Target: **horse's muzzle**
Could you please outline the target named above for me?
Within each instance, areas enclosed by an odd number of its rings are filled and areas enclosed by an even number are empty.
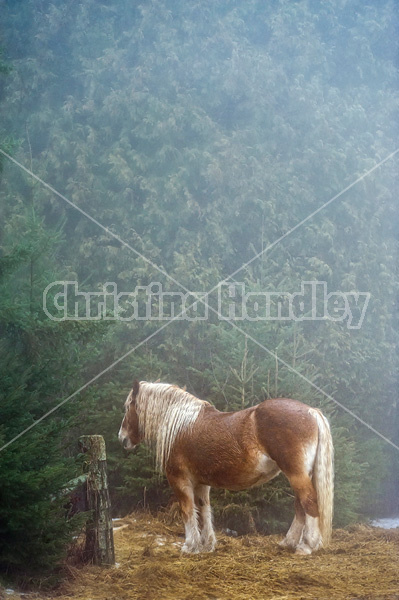
[[[136,444],[132,444],[128,436],[125,437],[119,436],[119,440],[124,450],[129,452],[135,449],[136,448]]]

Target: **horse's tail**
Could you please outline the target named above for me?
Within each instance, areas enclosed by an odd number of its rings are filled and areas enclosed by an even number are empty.
[[[327,546],[331,539],[332,527],[333,505],[334,479],[334,469],[333,462],[334,454],[332,438],[329,424],[325,416],[318,409],[311,409],[312,414],[316,419],[318,426],[318,443],[313,471],[313,481],[316,491],[320,520],[319,524],[324,546]]]

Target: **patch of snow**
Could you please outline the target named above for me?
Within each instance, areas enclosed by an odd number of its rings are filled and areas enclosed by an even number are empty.
[[[386,529],[394,529],[399,527],[399,517],[394,517],[396,518],[386,518],[378,519],[371,521],[371,525],[374,527],[380,527]]]
[[[128,524],[124,524],[116,527],[113,527],[113,531],[115,532],[117,531],[125,528],[128,527]]]
[[[155,541],[158,546],[164,546],[167,541],[167,539],[166,538],[161,536],[157,536]]]
[[[238,535],[237,531],[236,531],[228,528],[224,530],[224,531],[227,536],[233,537],[237,537]]]

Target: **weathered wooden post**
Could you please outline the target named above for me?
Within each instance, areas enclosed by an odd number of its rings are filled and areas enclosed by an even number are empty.
[[[113,533],[110,502],[107,479],[106,455],[104,438],[100,435],[86,435],[79,438],[79,450],[87,455],[86,464],[88,468],[86,488],[87,510],[91,511],[91,515],[86,525],[85,556],[96,564],[103,564],[110,565],[115,564]]]

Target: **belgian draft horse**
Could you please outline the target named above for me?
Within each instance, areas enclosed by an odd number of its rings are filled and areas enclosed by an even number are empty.
[[[179,501],[186,535],[182,551],[189,553],[214,550],[216,542],[209,499],[210,487],[241,490],[269,481],[282,471],[287,477],[295,493],[295,517],[281,545],[292,550],[297,554],[309,554],[328,544],[331,536],[333,501],[333,445],[328,421],[320,411],[292,399],[268,399],[256,406],[235,412],[220,412],[208,402],[199,399],[177,386],[166,384],[135,381],[125,403],[125,413],[119,433],[119,438],[125,449],[131,450],[142,441],[148,443],[155,451],[157,469],[165,473]]]

